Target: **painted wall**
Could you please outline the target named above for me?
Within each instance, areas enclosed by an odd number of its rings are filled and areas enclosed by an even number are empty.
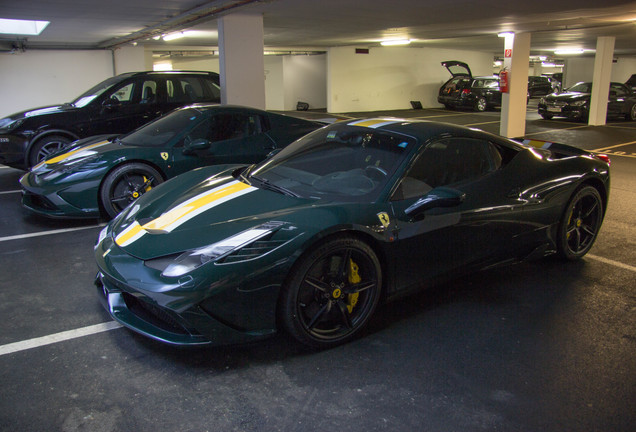
[[[266,109],[271,110],[276,110],[285,111],[285,106],[284,72],[283,56],[265,56],[264,60],[265,66],[265,71]],[[323,93],[325,93],[327,89],[323,89]]]
[[[69,102],[94,85],[114,75],[112,52],[99,50],[93,51],[43,51],[34,50],[16,54],[0,54],[0,118],[21,111],[44,106]]]
[[[329,49],[327,65],[328,111],[332,113],[400,109],[411,109],[410,101],[420,101],[424,107],[441,107],[436,100],[440,86],[450,78],[449,72],[440,64],[443,60],[461,60],[469,65],[474,76],[485,75],[492,75],[493,53],[483,52],[426,48],[388,47],[370,48],[369,54],[355,54],[355,47],[338,47]]]
[[[308,103],[310,109],[323,109],[327,107],[327,55],[314,55],[308,56],[298,55],[296,56],[287,56],[283,57],[283,61],[285,110],[295,110],[298,102],[300,101]]]
[[[568,87],[582,81],[591,81],[593,78],[594,65],[595,57],[583,57],[581,58],[572,58],[567,60],[565,66],[564,79]],[[611,81],[616,82],[624,83],[631,75],[636,73],[636,57],[618,57],[612,65]]]
[[[215,72],[219,73],[219,57],[190,57],[180,58],[176,57],[171,60],[173,70],[189,70],[204,71]]]

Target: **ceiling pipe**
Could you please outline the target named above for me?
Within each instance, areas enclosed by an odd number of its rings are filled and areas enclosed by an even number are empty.
[[[228,12],[237,9],[242,8],[253,3],[258,3],[263,0],[238,0],[236,1],[227,1],[220,5],[211,5],[214,3],[219,3],[219,1],[213,1],[192,9],[182,14],[136,32],[131,33],[125,36],[104,41],[98,44],[98,48],[107,49],[113,49],[126,44],[143,40],[162,35],[169,32],[180,31],[186,28],[208,21]]]

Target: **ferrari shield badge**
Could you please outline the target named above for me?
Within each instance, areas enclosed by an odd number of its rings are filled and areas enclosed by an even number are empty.
[[[169,155],[168,152],[161,152],[160,155],[161,156],[163,160],[168,160]]]
[[[383,226],[385,228],[387,228],[389,226],[390,222],[389,216],[386,212],[382,212],[377,214],[378,218]]]

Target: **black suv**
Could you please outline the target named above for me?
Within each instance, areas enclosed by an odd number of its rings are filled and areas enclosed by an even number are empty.
[[[101,82],[78,97],[74,101],[61,105],[35,109],[14,114],[0,120],[0,163],[20,169],[28,169],[49,155],[67,146],[75,140],[93,135],[126,133],[175,108],[195,102],[220,102],[219,74],[211,72],[181,71],[167,71],[163,72],[137,72],[121,74]]]
[[[501,105],[502,96],[500,91],[498,78],[494,76],[480,77],[473,77],[469,67],[466,63],[455,61],[446,61],[441,63],[451,73],[452,77],[440,88],[438,96],[438,102],[444,105],[447,109],[464,108],[471,108],[477,111],[484,111],[488,108]]]

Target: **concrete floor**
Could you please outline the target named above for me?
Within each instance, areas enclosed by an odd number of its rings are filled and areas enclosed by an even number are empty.
[[[160,345],[113,324],[100,305],[92,284],[96,269],[91,250],[103,221],[52,221],[31,215],[21,208],[17,182],[22,172],[0,166],[0,410],[0,430],[5,431],[393,431],[633,431],[636,420],[636,193],[636,122],[614,121],[602,128],[565,121],[546,121],[529,111],[527,136],[563,142],[587,149],[612,148],[612,186],[610,204],[600,236],[590,254],[582,261],[568,264],[549,259],[475,274],[381,307],[363,338],[324,352],[306,352],[280,335],[253,345],[183,350]],[[495,133],[499,128],[499,112],[474,113],[439,109],[392,112],[383,114],[423,118],[475,126]]]

